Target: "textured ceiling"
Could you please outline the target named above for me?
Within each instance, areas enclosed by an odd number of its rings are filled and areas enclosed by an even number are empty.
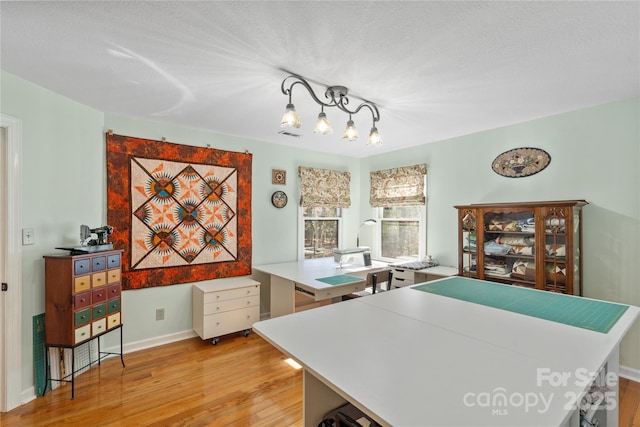
[[[1,2],[0,67],[4,70],[104,112],[172,123],[227,134],[359,158],[640,95],[640,2],[592,2],[548,1],[436,2],[324,2],[261,1],[205,2]],[[287,101],[279,86],[286,74],[284,68],[323,84],[348,86],[350,92],[379,104],[381,119],[377,126],[385,143],[379,148],[365,145],[371,119],[366,110],[353,117],[362,137],[358,142],[343,142],[340,137],[348,116],[334,108],[325,110],[335,130],[334,135],[316,136],[312,130],[319,108],[300,85],[293,90],[293,101],[301,118],[300,139],[281,135],[279,123]],[[313,84],[320,97],[325,87]]]

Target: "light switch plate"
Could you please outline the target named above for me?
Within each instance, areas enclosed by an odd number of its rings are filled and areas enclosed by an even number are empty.
[[[35,238],[34,229],[32,228],[24,228],[26,229],[22,229],[22,244],[25,245],[33,245],[35,242]]]

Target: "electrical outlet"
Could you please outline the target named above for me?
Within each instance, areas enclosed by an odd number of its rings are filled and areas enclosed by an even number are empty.
[[[35,242],[35,238],[34,229],[32,228],[24,228],[26,229],[22,229],[22,244],[25,245],[33,245]]]
[[[164,320],[164,316],[165,312],[164,313],[164,308],[160,308],[156,309],[156,320]]]

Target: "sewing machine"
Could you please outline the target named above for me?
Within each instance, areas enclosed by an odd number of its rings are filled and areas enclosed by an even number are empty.
[[[80,246],[68,247],[56,247],[56,249],[68,250],[71,251],[71,255],[74,255],[104,251],[113,249],[113,244],[108,241],[108,236],[112,234],[113,230],[113,227],[107,225],[91,229],[86,225],[80,225]]]
[[[370,247],[361,247],[346,249],[339,249],[334,252],[334,261],[340,265],[341,267],[346,264],[357,265],[370,266],[372,265],[371,258]]]

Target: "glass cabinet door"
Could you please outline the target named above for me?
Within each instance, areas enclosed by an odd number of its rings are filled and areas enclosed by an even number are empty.
[[[545,290],[556,292],[567,293],[568,278],[567,275],[567,268],[571,268],[569,264],[567,251],[568,243],[568,231],[570,234],[570,217],[567,219],[567,214],[571,215],[571,208],[555,207],[546,209],[544,224],[544,230],[545,258],[544,262],[545,270]]]
[[[477,277],[477,224],[476,211],[472,209],[467,209],[460,212],[461,248],[461,260],[460,264],[462,268],[461,275],[469,277]]]

